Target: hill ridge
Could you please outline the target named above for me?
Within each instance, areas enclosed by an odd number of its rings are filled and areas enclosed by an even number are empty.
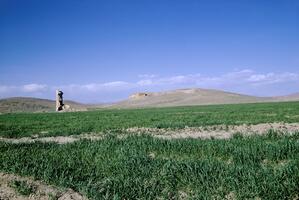
[[[10,97],[8,98],[0,99],[0,113],[21,112],[48,112],[55,111],[55,101],[53,100],[40,98],[30,97]],[[70,105],[71,109],[71,111],[80,111],[87,110],[86,105],[70,100],[66,100],[64,101],[66,105]]]
[[[115,103],[110,107],[119,108],[123,108],[146,107],[183,106],[192,105],[200,105],[223,104],[246,103],[251,103],[271,101],[275,101],[274,97],[259,97],[242,94],[231,92],[212,89],[192,88],[183,88],[179,89],[157,92],[140,92],[130,95],[128,99]]]
[[[182,106],[203,105],[226,104],[251,103],[268,102],[291,101],[299,101],[299,93],[282,96],[270,97],[259,97],[214,89],[192,88],[182,88],[178,89],[156,92],[138,92],[131,95],[125,100],[109,104],[84,104],[69,100],[65,100],[65,104],[71,105],[72,111],[82,111],[94,108],[132,108],[155,107],[165,107]],[[0,113],[17,112],[55,112],[55,100],[30,97],[9,97],[11,98],[0,99]]]

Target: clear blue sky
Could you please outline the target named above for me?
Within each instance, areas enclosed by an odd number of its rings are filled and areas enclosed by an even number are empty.
[[[299,0],[293,0],[118,0],[94,1],[72,0],[35,0],[0,0],[0,98],[12,96],[32,96],[46,98],[53,98],[55,88],[63,89],[67,98],[85,102],[103,102],[120,100],[135,91],[156,91],[188,87],[199,87],[220,89],[260,96],[282,95],[299,91]]]

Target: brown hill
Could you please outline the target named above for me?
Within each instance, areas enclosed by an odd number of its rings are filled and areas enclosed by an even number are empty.
[[[159,92],[145,92],[133,94],[126,100],[111,104],[94,104],[92,105],[82,104],[72,101],[65,101],[65,104],[70,105],[72,111],[83,111],[88,109],[107,108],[132,108],[155,107],[185,106],[196,105],[228,104],[248,103],[267,102],[290,101],[299,101],[299,93],[285,96],[273,97],[257,97],[222,91],[218,90],[202,89],[195,88],[197,89],[180,89],[171,91]],[[21,97],[13,97],[15,98],[0,99],[0,113],[17,112],[55,112],[55,101],[44,99]]]
[[[150,107],[180,106],[195,105],[200,105],[223,104],[251,103],[259,102],[276,101],[276,99],[271,97],[258,97],[245,95],[217,90],[203,89],[180,89],[177,90],[162,92],[137,93],[130,96],[129,99],[116,103],[110,106],[114,108],[127,108]]]
[[[0,99],[0,113],[19,112],[48,112],[55,111],[55,101],[46,99],[33,98],[29,97],[14,97],[12,98]],[[73,101],[69,101],[67,99],[64,103],[68,106],[69,104],[72,111],[76,111],[87,110],[87,106]]]
[[[293,94],[284,96],[275,97],[273,97],[279,101],[299,101],[299,93],[297,93]]]

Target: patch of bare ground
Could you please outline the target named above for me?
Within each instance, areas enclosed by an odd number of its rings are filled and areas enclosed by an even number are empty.
[[[49,143],[47,142],[52,142],[60,144],[72,143],[81,139],[95,140],[99,140],[103,138],[103,135],[101,134],[83,134],[79,135],[62,136],[44,137],[39,137],[35,136],[31,137],[15,138],[4,138],[0,137],[0,142],[3,141],[3,142],[12,143],[25,143],[42,142]]]
[[[233,200],[237,199],[235,193],[233,192],[229,192],[231,193],[228,193],[225,197],[226,200]]]
[[[245,135],[264,134],[271,130],[277,131],[283,133],[292,134],[299,131],[299,123],[262,123],[264,124],[249,125],[243,124],[245,125],[217,125],[213,126],[193,127],[186,127],[182,129],[172,130],[174,129],[164,129],[152,128],[136,127],[127,129],[127,132],[131,133],[146,134],[150,134],[155,137],[167,139],[184,138],[197,138],[208,139],[212,138],[225,139],[231,138],[234,134],[239,133]]]
[[[243,125],[234,126],[232,125],[217,125],[213,126],[191,127],[186,127],[182,129],[174,129],[168,128],[164,129],[158,128],[134,127],[123,130],[123,134],[117,135],[117,139],[122,139],[126,138],[130,134],[149,134],[155,137],[164,139],[187,138],[197,138],[208,139],[212,138],[223,139],[227,139],[231,138],[234,134],[239,133],[245,135],[260,134],[264,134],[271,130],[277,131],[282,133],[291,134],[299,131],[299,123],[267,123],[269,124]],[[0,142],[15,143],[24,143],[43,142],[47,143],[52,142],[59,144],[63,144],[72,143],[78,141],[82,139],[86,139],[94,141],[103,139],[106,135],[103,133],[87,133],[79,135],[62,136],[44,137],[38,137],[38,134],[31,137],[15,138],[6,138],[0,137]]]
[[[58,187],[48,185],[40,181],[33,180],[32,178],[26,177],[22,177],[15,175],[11,174],[3,173],[0,172],[0,199],[3,200],[49,200],[53,199],[58,200],[88,200],[87,198],[71,189],[64,189],[64,190],[57,188]],[[12,186],[13,182],[17,181],[23,182],[27,185],[35,189],[31,191],[31,193],[27,195],[21,194],[17,190],[14,186]]]

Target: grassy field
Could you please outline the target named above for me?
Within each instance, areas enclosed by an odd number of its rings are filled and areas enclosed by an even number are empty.
[[[42,143],[38,142],[16,144],[0,142],[0,171],[25,176],[29,176],[63,188],[71,188],[92,199],[299,199],[299,132],[292,134],[283,134],[270,130],[268,134],[262,135],[243,136],[239,133],[230,139],[225,140],[217,139],[161,139],[146,135],[130,135],[119,137],[123,130],[130,127],[183,128],[187,126],[200,126],[224,124],[230,125],[267,123],[272,122],[299,122],[299,101],[289,103],[273,103],[186,107],[151,109],[123,110],[104,110],[72,113],[8,114],[0,115],[0,136],[17,138],[34,134],[51,135],[66,135],[106,131],[105,137],[98,141],[82,140],[70,144]],[[12,182],[13,187],[24,193],[32,192],[30,188],[20,182]]]
[[[299,102],[288,102],[284,103],[264,103],[250,104],[207,106],[198,106],[167,108],[138,109],[118,110],[104,110],[84,112],[64,113],[30,113],[6,114],[0,115],[0,136],[15,138],[34,135],[52,136],[59,135],[70,135],[94,132],[109,131],[113,130],[117,132],[127,128],[134,127],[176,128],[183,128],[187,126],[191,127],[222,124],[228,125],[251,124],[274,122],[299,122]]]
[[[166,140],[156,139],[149,136],[132,136],[122,139],[118,139],[114,136],[108,137],[100,141],[93,142],[89,141],[82,141],[65,145],[36,143],[32,144],[10,144],[0,143],[1,156],[0,161],[0,170],[11,173],[15,173],[27,176],[32,176],[58,186],[72,188],[93,199],[225,199],[251,199],[255,198],[268,199],[295,199],[299,193],[299,134],[284,137],[272,132],[267,135],[247,137],[236,136],[229,140],[199,140],[194,139]]]

